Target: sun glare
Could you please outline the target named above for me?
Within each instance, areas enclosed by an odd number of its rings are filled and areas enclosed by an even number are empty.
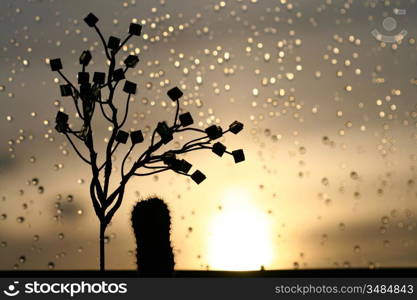
[[[231,189],[226,192],[222,198],[223,207],[221,212],[212,220],[209,243],[209,263],[211,269],[224,270],[259,270],[262,266],[266,266],[270,263],[272,255],[272,249],[270,231],[270,226],[267,215],[257,208],[250,196],[248,191],[240,189]]]

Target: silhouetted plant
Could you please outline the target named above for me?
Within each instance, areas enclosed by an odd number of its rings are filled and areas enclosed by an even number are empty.
[[[164,201],[158,198],[149,198],[149,199],[138,202],[133,209],[132,214],[132,224],[136,239],[137,247],[136,254],[138,271],[141,275],[148,276],[162,276],[167,277],[171,276],[175,265],[173,252],[170,239],[170,227],[171,223],[169,210]]]
[[[135,176],[147,176],[170,170],[182,175],[188,176],[199,185],[206,177],[201,171],[197,170],[189,174],[192,165],[184,159],[178,159],[177,155],[197,150],[210,149],[220,157],[225,153],[232,155],[236,163],[244,160],[243,150],[229,152],[224,145],[218,142],[213,145],[210,143],[229,131],[236,134],[243,129],[243,124],[237,121],[233,122],[225,132],[220,126],[212,125],[204,130],[192,127],[193,119],[189,112],[180,113],[179,99],[184,95],[179,88],[175,87],[166,92],[168,96],[176,105],[176,111],[173,124],[169,126],[166,121],[159,122],[150,136],[150,144],[143,153],[137,156],[130,167],[125,171],[125,163],[135,146],[145,141],[141,129],[129,133],[122,129],[126,122],[129,109],[131,95],[136,94],[136,84],[125,79],[125,75],[128,69],[134,68],[139,61],[138,55],[130,54],[123,61],[125,67],[116,69],[119,62],[115,57],[132,36],[140,36],[142,28],[140,24],[132,23],[129,27],[129,34],[122,42],[119,38],[110,36],[107,43],[97,26],[98,18],[91,13],[84,19],[88,26],[94,28],[103,44],[105,55],[109,62],[107,69],[107,74],[103,72],[95,72],[90,83],[90,74],[85,70],[93,57],[89,50],[83,51],[80,57],[81,70],[78,74],[78,83],[76,87],[62,72],[62,64],[60,58],[49,60],[52,71],[57,71],[66,83],[60,86],[61,96],[72,97],[76,111],[76,118],[80,121],[77,129],[72,129],[77,126],[69,123],[69,116],[62,111],[58,112],[56,118],[56,130],[65,135],[79,157],[91,167],[92,176],[89,191],[95,212],[100,222],[100,269],[105,270],[105,248],[104,237],[106,228],[121,205],[127,183]],[[94,143],[93,126],[93,119],[98,115],[102,117],[111,125],[111,132],[104,152],[98,153]],[[117,182],[118,186],[114,190],[110,191],[113,163],[112,158],[120,144],[126,144],[130,135],[131,145],[124,155],[120,167],[120,178]],[[202,136],[186,142],[177,150],[172,149],[162,153],[158,153],[162,146],[169,144],[174,138],[174,134],[187,131],[196,132]],[[120,108],[114,99],[117,85],[124,80],[123,90],[127,95],[127,100]],[[82,145],[86,155],[78,148]],[[74,141],[72,137],[78,140],[78,147]],[[118,114],[123,108],[125,113]],[[139,171],[147,168],[145,172]]]

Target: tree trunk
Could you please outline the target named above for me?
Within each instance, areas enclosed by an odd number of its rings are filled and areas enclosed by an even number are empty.
[[[100,238],[99,245],[99,251],[100,267],[100,271],[105,271],[105,234],[106,226],[104,220],[100,220],[100,235],[99,240]]]

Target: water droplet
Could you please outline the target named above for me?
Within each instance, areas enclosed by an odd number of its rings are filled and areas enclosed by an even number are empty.
[[[381,226],[380,228],[380,232],[381,234],[385,234],[387,232],[387,228],[385,226]]]
[[[397,223],[397,227],[400,228],[404,228],[404,222],[400,221]]]
[[[359,177],[357,173],[358,172],[352,171],[350,174],[351,179],[353,180],[357,180]]]
[[[388,224],[390,220],[388,216],[383,216],[381,219],[382,224],[386,225],[387,224]]]
[[[39,194],[43,194],[44,192],[44,187],[43,186],[39,186],[38,188],[38,192]]]
[[[351,265],[349,261],[345,261],[343,264],[343,267],[346,268],[350,268]]]
[[[294,262],[293,264],[293,268],[296,270],[300,268],[298,267],[300,267],[298,262]]]

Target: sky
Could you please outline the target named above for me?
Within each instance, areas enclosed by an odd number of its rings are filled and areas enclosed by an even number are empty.
[[[72,103],[59,94],[60,77],[50,71],[49,60],[58,57],[62,59],[65,74],[74,82],[79,69],[78,58],[83,50],[89,49],[94,57],[88,71],[106,71],[106,63],[99,37],[82,20],[91,11],[97,16],[104,36],[126,37],[130,22],[143,24],[142,37],[131,39],[122,50],[120,60],[132,53],[140,55],[140,64],[126,76],[138,84],[138,91],[133,99],[125,130],[151,131],[160,120],[173,120],[175,109],[165,92],[176,85],[182,89],[181,109],[192,113],[197,126],[203,129],[215,123],[225,128],[236,119],[246,124],[240,135],[227,135],[220,140],[231,150],[244,148],[246,161],[235,165],[230,156],[219,158],[208,150],[183,156],[208,176],[200,186],[181,175],[170,173],[133,179],[127,187],[124,201],[107,231],[107,267],[111,269],[136,269],[135,242],[130,220],[131,210],[137,201],[156,194],[168,203],[172,217],[171,236],[177,269],[227,269],[232,270],[265,269],[375,267],[404,267],[417,265],[416,219],[416,88],[417,82],[416,61],[416,1],[267,0],[195,1],[164,0],[124,1],[3,0],[0,17],[0,167],[0,269],[96,269],[98,265],[98,223],[87,192],[91,172],[76,155],[64,137],[54,130],[55,114],[60,108],[70,115],[70,123],[79,126]],[[94,132],[97,145],[102,149],[110,132],[108,123],[98,118]],[[406,32],[396,43],[383,42],[371,34],[375,30],[387,37]],[[120,162],[129,147],[125,145],[114,154],[115,174],[119,173]],[[177,148],[193,135],[178,135],[172,145]],[[127,97],[120,91],[116,100],[123,104]],[[146,133],[144,147],[149,143],[150,135]],[[143,147],[131,155],[137,157]]]

